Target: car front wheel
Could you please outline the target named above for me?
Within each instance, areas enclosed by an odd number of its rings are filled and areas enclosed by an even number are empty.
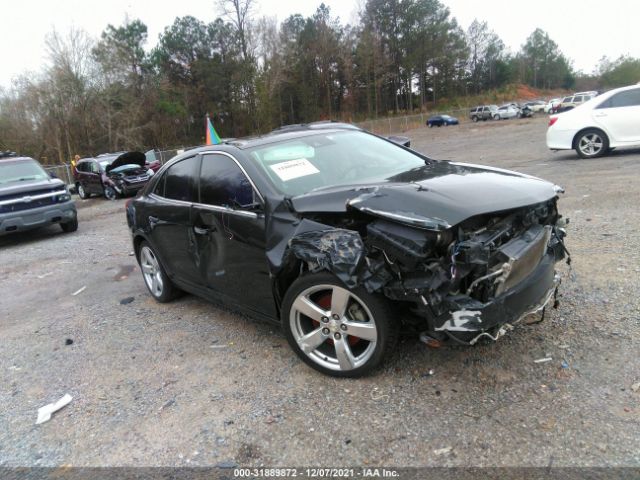
[[[356,377],[368,373],[381,363],[389,354],[395,346],[398,335],[398,328],[389,305],[384,298],[371,294],[361,287],[349,289],[333,275],[325,272],[305,275],[297,279],[291,286],[285,295],[281,311],[281,319],[288,342],[297,355],[312,368],[329,375],[341,377]]]
[[[117,197],[117,193],[113,187],[109,186],[105,186],[104,189],[104,195],[106,199],[111,200],[115,200]]]
[[[602,131],[595,129],[589,129],[580,133],[575,142],[575,149],[578,155],[582,158],[596,158],[605,154],[609,148],[609,141],[607,136]]]
[[[164,270],[151,246],[144,241],[141,245],[138,257],[144,280],[147,287],[154,299],[161,303],[166,303],[172,300],[178,296],[180,292],[173,284]]]

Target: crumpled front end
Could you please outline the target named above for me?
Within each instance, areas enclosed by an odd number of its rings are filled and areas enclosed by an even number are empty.
[[[371,292],[379,292],[397,305],[398,314],[407,328],[436,340],[451,339],[471,345],[484,336],[496,340],[509,326],[554,301],[559,281],[554,264],[567,256],[563,241],[565,231],[554,198],[534,205],[471,217],[451,228],[419,228],[420,222],[398,222],[394,215],[354,209],[346,216],[317,215],[300,223],[303,231],[289,238],[283,264],[290,264],[293,258],[302,261],[309,270],[328,270],[337,275],[349,288],[361,285]]]

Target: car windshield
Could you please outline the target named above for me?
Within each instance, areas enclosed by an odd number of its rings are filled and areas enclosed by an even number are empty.
[[[114,155],[116,156],[106,157],[102,157],[98,160],[101,170],[105,170],[107,166],[111,164],[113,161],[119,157],[119,155]]]
[[[0,184],[23,181],[42,180],[50,178],[46,171],[41,167],[39,163],[34,160],[23,160],[19,161],[12,161],[4,162],[0,161]]]
[[[385,180],[406,171],[426,165],[425,159],[388,141],[367,133],[358,131],[341,131],[317,134],[248,149],[249,157],[265,174],[280,193],[293,196],[307,193],[312,190],[336,186],[366,184]]]
[[[448,119],[452,118],[451,116],[447,115],[441,115],[441,118],[444,119]]]

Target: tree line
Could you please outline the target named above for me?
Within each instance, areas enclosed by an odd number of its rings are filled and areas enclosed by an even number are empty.
[[[517,82],[544,89],[571,88],[577,79],[570,62],[546,32],[536,28],[519,51],[512,54],[486,22],[475,20],[465,31],[439,0],[366,0],[355,25],[344,24],[322,3],[312,16],[292,15],[279,24],[273,18],[256,16],[254,0],[217,0],[224,15],[209,24],[191,16],[179,17],[160,34],[157,45],[147,51],[148,27],[138,19],[127,19],[119,26],[108,25],[97,40],[76,28],[64,34],[53,30],[46,38],[47,66],[40,72],[19,77],[9,89],[0,90],[0,149],[12,149],[53,163],[66,162],[75,154],[88,155],[111,151],[201,144],[204,140],[204,117],[209,112],[221,137],[236,137],[268,131],[280,125],[336,118],[351,121],[408,112],[434,110],[443,102],[469,95],[476,95]],[[602,79],[609,75],[613,84],[620,81],[614,70],[628,67],[623,59],[603,65]]]

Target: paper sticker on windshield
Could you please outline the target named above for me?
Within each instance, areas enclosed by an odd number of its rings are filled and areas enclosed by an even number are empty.
[[[274,165],[270,165],[270,167],[282,181],[286,181],[314,174],[319,173],[318,169],[306,159],[302,159],[292,160],[278,163]]]

